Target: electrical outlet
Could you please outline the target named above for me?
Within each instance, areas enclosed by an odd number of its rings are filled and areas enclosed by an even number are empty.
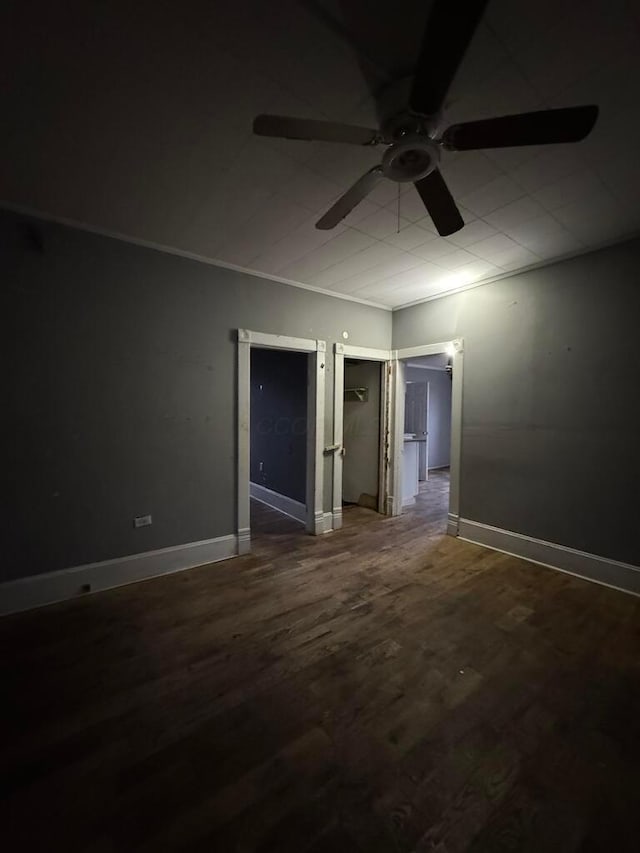
[[[146,514],[148,515],[138,516],[133,519],[134,528],[139,528],[152,525],[152,518],[151,514]]]

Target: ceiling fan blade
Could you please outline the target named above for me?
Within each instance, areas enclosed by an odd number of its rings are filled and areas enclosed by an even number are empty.
[[[470,0],[462,3],[449,0],[435,0],[426,25],[409,101],[411,110],[422,115],[436,115],[441,109],[448,90],[486,7],[488,0]]]
[[[592,129],[598,116],[598,107],[594,105],[582,106],[525,113],[452,125],[443,133],[443,144],[451,150],[472,150],[476,149],[576,142],[585,138]]]
[[[375,166],[361,177],[320,219],[316,224],[316,228],[322,230],[330,230],[338,224],[371,192],[382,178],[382,170],[380,166]]]
[[[258,135],[272,137],[311,141],[321,141],[365,145],[377,144],[380,140],[378,131],[371,129],[339,123],[273,115],[261,114],[254,119],[253,126],[253,132]]]
[[[464,221],[448,188],[440,172],[435,170],[423,178],[415,182],[415,186],[440,235],[446,236],[456,232],[464,226]]]

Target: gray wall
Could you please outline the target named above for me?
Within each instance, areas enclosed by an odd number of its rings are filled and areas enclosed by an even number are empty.
[[[355,363],[345,360],[344,375],[344,388],[368,387],[367,401],[344,400],[344,430],[343,443],[345,450],[343,465],[343,501],[351,503],[357,503],[377,509],[377,502],[379,487],[379,451],[381,363],[366,361]]]
[[[640,373],[638,326],[640,318],[640,241],[635,240],[394,313],[394,347],[403,347],[461,337],[465,338],[460,512],[463,517],[617,560],[640,565],[637,512],[640,501],[640,462],[638,389]]]
[[[233,533],[236,528],[236,327],[272,333],[327,340],[326,436],[332,436],[332,348],[345,329],[354,345],[389,348],[391,340],[391,313],[61,226],[41,223],[31,236],[25,227],[30,220],[0,211],[0,275],[5,323],[3,374],[6,386],[3,395],[5,500],[2,580]],[[325,461],[325,510],[331,509],[331,459]],[[154,525],[134,531],[133,516],[151,512]]]
[[[251,390],[250,405],[250,481],[306,504],[307,417],[308,356],[304,353],[263,349],[251,347],[250,381]]]
[[[447,373],[440,371],[426,371],[429,377],[429,397],[428,420],[427,426],[429,438],[428,468],[448,467],[450,461],[451,421],[451,407],[452,381]]]

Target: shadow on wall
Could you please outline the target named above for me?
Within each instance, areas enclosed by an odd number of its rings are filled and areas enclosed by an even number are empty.
[[[261,349],[251,347],[251,372],[250,481],[304,504],[306,499],[307,398],[307,366],[308,356],[304,353]]]

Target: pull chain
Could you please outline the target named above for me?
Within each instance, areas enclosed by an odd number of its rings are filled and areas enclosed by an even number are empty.
[[[400,189],[400,184],[399,181],[397,185],[398,187],[397,212],[397,233],[401,232],[400,231],[400,194],[401,196]]]

